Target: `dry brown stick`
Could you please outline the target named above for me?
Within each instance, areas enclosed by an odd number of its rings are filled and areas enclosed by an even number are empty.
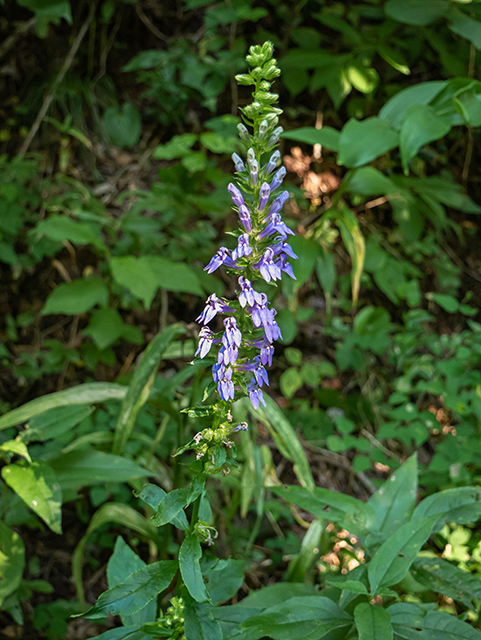
[[[0,46],[0,58],[7,54],[15,45],[21,36],[27,33],[35,27],[36,23],[36,18],[34,17],[27,21],[19,24],[13,34],[6,38],[4,42]]]
[[[72,64],[79,47],[83,39],[94,16],[96,7],[96,2],[91,5],[88,17],[83,24],[78,33],[67,56],[61,69],[53,83],[31,128],[19,151],[19,155],[22,156],[28,151],[30,145],[47,113],[53,99],[55,91],[63,79],[66,73]]]

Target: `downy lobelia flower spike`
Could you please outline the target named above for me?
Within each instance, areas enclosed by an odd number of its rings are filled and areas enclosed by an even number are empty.
[[[282,221],[280,213],[289,196],[288,190],[278,193],[286,173],[285,167],[277,168],[282,155],[275,148],[283,128],[278,126],[278,116],[283,112],[274,106],[279,96],[270,92],[271,81],[280,75],[270,41],[263,45],[251,47],[247,60],[252,69],[246,74],[235,76],[238,84],[254,86],[253,102],[241,110],[245,124],[238,125],[239,135],[247,148],[245,161],[236,152],[232,156],[236,173],[236,184],[230,182],[228,190],[240,223],[237,247],[232,251],[222,246],[204,269],[210,273],[222,266],[238,281],[237,301],[231,302],[220,299],[214,294],[208,298],[206,307],[196,320],[202,324],[196,356],[203,358],[217,348],[217,361],[213,367],[213,376],[220,399],[227,403],[242,395],[249,395],[253,408],[257,409],[260,403],[265,404],[262,388],[270,383],[265,366],[272,364],[273,342],[282,337],[280,329],[275,319],[276,311],[271,307],[266,294],[256,291],[252,283],[256,278],[274,284],[285,273],[295,279],[289,259],[297,257],[287,242],[288,236],[295,233]],[[224,332],[216,334],[207,326],[218,314],[228,314],[224,321]]]

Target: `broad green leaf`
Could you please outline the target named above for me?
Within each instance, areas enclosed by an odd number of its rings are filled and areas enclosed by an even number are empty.
[[[197,141],[198,137],[196,134],[188,133],[186,134],[173,136],[171,140],[166,144],[157,146],[153,154],[153,158],[156,159],[172,160],[176,158],[180,158],[190,153],[192,147]]]
[[[101,402],[108,400],[122,400],[125,396],[127,391],[127,387],[119,384],[98,382],[99,383],[88,383],[76,386],[69,389],[43,396],[7,413],[0,418],[0,430],[25,422],[36,416],[41,414],[51,409],[66,406],[91,404]]]
[[[307,488],[294,485],[279,487],[269,487],[269,490],[286,500],[314,514],[317,518],[330,520],[339,524],[355,535],[365,535],[368,529],[372,527],[375,515],[370,505],[350,496],[318,487],[314,487],[311,491]]]
[[[357,61],[351,61],[347,64],[345,69],[348,81],[350,82],[353,87],[362,93],[367,94],[372,93],[379,83],[379,75],[375,69],[371,67],[367,67]]]
[[[57,534],[62,534],[61,518],[62,490],[57,477],[51,466],[44,462],[35,461],[30,466],[21,466],[17,464],[8,465],[2,468],[2,476],[5,481],[40,518]]]
[[[378,117],[372,117],[362,121],[351,119],[344,126],[341,132],[339,142],[339,153],[337,161],[337,165],[343,165],[347,167],[358,167],[368,163],[399,145],[399,137],[397,133],[386,120]]]
[[[202,556],[202,550],[199,541],[193,532],[185,536],[179,552],[179,568],[185,585],[192,597],[198,602],[205,602],[210,599],[206,591],[200,566],[200,560]]]
[[[413,518],[417,519],[429,516],[438,515],[438,520],[433,529],[436,532],[442,529],[444,522],[452,522],[460,524],[466,524],[479,521],[481,514],[481,488],[475,487],[458,487],[435,493],[421,501],[414,511]]]
[[[481,640],[481,632],[468,624],[447,613],[436,611],[429,611],[426,615],[423,622],[423,629],[424,633],[423,637],[427,640]]]
[[[427,196],[448,206],[466,213],[478,214],[481,213],[481,207],[470,199],[463,191],[462,186],[454,181],[450,174],[443,175],[424,178],[406,179],[406,184],[409,185],[423,197]]]
[[[451,119],[446,117],[438,116],[433,108],[427,105],[417,104],[408,108],[405,114],[400,133],[400,147],[402,166],[406,176],[409,172],[408,165],[411,159],[414,158],[422,147],[430,142],[437,140],[445,136],[451,129]]]
[[[415,453],[388,479],[368,501],[376,516],[376,520],[371,531],[381,534],[383,538],[387,538],[403,524],[409,520],[415,507],[417,497],[418,477],[417,458]]]
[[[121,107],[109,107],[105,109],[103,117],[103,124],[110,140],[115,145],[124,148],[129,148],[135,145],[139,140],[142,129],[142,121],[140,113],[133,104],[129,102],[125,102]]]
[[[367,603],[361,603],[356,606],[354,613],[355,622],[359,636],[359,640],[393,640],[393,631],[388,611],[380,606]]]
[[[164,352],[170,342],[185,332],[185,328],[177,323],[166,328],[153,339],[144,352],[136,368],[123,402],[115,430],[113,452],[118,454],[122,452],[135,423],[138,412],[147,400],[154,382],[155,376]]]
[[[443,309],[449,313],[456,313],[459,309],[459,303],[457,299],[451,295],[432,292],[427,292],[425,297],[429,300],[433,300]]]
[[[73,406],[58,407],[47,411],[33,417],[29,422],[26,429],[19,434],[23,442],[27,443],[39,441],[43,442],[56,437],[68,431],[85,419],[93,412],[93,407],[89,405],[82,405],[78,406],[72,405]]]
[[[351,193],[370,196],[392,194],[399,191],[399,187],[387,177],[373,167],[368,166],[355,169],[348,173],[344,179],[346,186],[346,190]]]
[[[159,548],[164,542],[158,535],[156,528],[149,524],[145,518],[138,512],[131,507],[127,505],[119,503],[106,503],[97,510],[92,517],[86,532],[75,549],[72,558],[72,574],[77,593],[77,598],[84,609],[86,606],[83,588],[82,573],[83,555],[85,546],[91,533],[109,523],[114,523],[121,526],[129,528],[152,540]]]
[[[45,220],[39,222],[35,228],[34,233],[40,236],[45,236],[49,239],[62,242],[67,240],[74,244],[91,244],[101,251],[105,253],[107,249],[99,233],[98,225],[93,226],[87,223],[77,221],[72,219],[65,215],[53,215]]]
[[[99,483],[112,482],[126,482],[131,479],[148,476],[151,472],[141,467],[129,459],[93,449],[81,449],[57,456],[49,461],[56,474],[58,482],[64,489],[77,490],[81,487]]]
[[[143,632],[140,624],[135,626],[119,627],[113,628],[97,636],[91,640],[152,640],[152,635]]]
[[[168,291],[194,294],[192,295],[204,296],[205,292],[197,274],[186,264],[182,262],[174,262],[160,256],[144,256],[144,263],[152,273],[159,287]]]
[[[329,578],[325,580],[328,585],[336,587],[350,593],[362,594],[369,595],[368,589],[364,583],[359,580],[353,580],[337,578]]]
[[[411,568],[411,571],[416,580],[425,587],[437,593],[440,593],[457,601],[461,602],[467,607],[471,609],[475,608],[474,600],[481,600],[481,582],[478,575],[473,575],[446,561],[439,558],[425,557],[417,557]]]
[[[90,318],[88,327],[82,330],[83,335],[91,337],[100,350],[105,349],[113,344],[122,337],[125,331],[126,327],[119,312],[115,309],[109,308],[94,310]]]
[[[160,503],[167,494],[165,491],[156,485],[146,484],[142,489],[138,497],[146,502],[157,512]],[[172,518],[171,522],[178,528],[184,531],[188,531],[189,527],[189,524],[183,510],[181,510],[176,517]]]
[[[100,595],[95,606],[91,608],[81,616],[90,619],[96,619],[105,617],[109,614],[126,616],[134,614],[142,609],[161,592],[169,586],[176,573],[178,566],[176,561],[158,561],[142,568],[129,575],[121,584],[109,589]]]
[[[115,544],[114,551],[107,565],[108,588],[112,588],[120,584],[130,575],[146,566],[145,562],[127,545],[122,537],[118,536]],[[139,612],[129,616],[121,615],[123,626],[132,626],[139,625],[146,622],[155,621],[157,614],[157,604],[155,600],[151,600],[149,604]]]
[[[218,605],[235,596],[242,585],[244,581],[244,570],[246,565],[244,560],[237,560],[229,557],[229,559],[216,561],[214,565],[209,568],[202,571],[206,579],[206,584],[208,593],[213,604]]]
[[[240,601],[236,607],[242,607],[258,609],[264,609],[275,605],[279,605],[293,597],[300,597],[317,595],[317,591],[314,585],[302,583],[291,583],[279,582],[255,591],[251,591],[247,597]]]
[[[183,488],[173,490],[166,494],[164,498],[160,502],[157,509],[157,513],[150,520],[151,524],[158,527],[162,526],[172,521],[184,508],[187,504],[190,492],[190,487],[185,487]]]
[[[296,281],[292,283],[290,282],[294,289],[299,289],[308,279],[314,270],[317,258],[320,252],[320,245],[313,240],[297,235],[290,240],[290,243],[294,251],[299,257],[300,259],[292,261],[293,270],[296,277]]]
[[[275,640],[317,640],[329,632],[344,630],[346,633],[352,623],[352,618],[334,602],[328,598],[321,596],[292,597],[285,602],[268,608],[258,615],[248,619],[240,624],[240,629],[248,631],[248,640],[256,640],[267,636]]]
[[[451,6],[448,0],[388,0],[385,6],[385,11],[388,16],[400,22],[418,26],[424,26],[433,22],[446,14]]]
[[[187,590],[183,590],[182,595],[184,602],[185,634],[186,638],[190,638],[197,640],[222,640],[223,636],[221,628],[219,624],[214,618],[212,614],[213,608],[209,603],[199,603],[191,597]]]
[[[282,71],[291,69],[295,71],[298,71],[302,69],[309,69],[327,67],[338,59],[327,51],[318,48],[313,50],[307,50],[303,48],[298,49],[291,49],[287,55],[283,56],[279,63]]]
[[[477,50],[481,50],[481,22],[478,21],[468,16],[459,10],[452,10],[449,15],[451,21],[449,25],[448,24],[450,30],[471,42]]]
[[[72,24],[71,6],[69,0],[18,0],[18,4],[31,10],[35,13],[36,21],[36,32],[39,37],[43,38],[47,36],[49,22],[59,26],[62,18],[65,19],[68,24]]]
[[[10,454],[7,458],[7,461],[10,461],[10,455],[17,455],[22,457],[26,459],[30,463],[32,462],[31,458],[28,452],[28,450],[24,442],[17,440],[11,440],[3,442],[0,446],[0,451]]]
[[[388,100],[381,109],[379,113],[379,117],[390,122],[392,126],[396,129],[400,128],[406,112],[412,105],[427,105],[448,85],[448,81],[429,81],[404,89]]]
[[[19,587],[22,581],[23,571],[25,564],[25,550],[23,542],[19,535],[13,531],[1,520],[0,521],[0,605],[1,607],[5,599]]]
[[[48,297],[42,310],[42,315],[56,314],[77,315],[84,313],[88,311],[97,305],[104,306],[108,304],[109,293],[105,281],[98,278],[91,277],[78,279],[71,282],[58,285]]]
[[[317,259],[316,272],[320,283],[326,295],[332,295],[336,281],[337,274],[333,252],[321,247],[320,253]]]
[[[319,144],[322,146],[334,151],[338,151],[339,145],[340,132],[328,126],[326,126],[319,129],[312,127],[305,127],[283,132],[280,138],[302,142],[312,145]]]
[[[309,464],[301,444],[292,426],[274,401],[269,396],[265,396],[266,407],[260,406],[254,415],[265,423],[273,437],[282,454],[294,463],[294,470],[300,483],[305,487],[314,488],[315,484],[312,475]]]
[[[413,604],[404,602],[401,602],[392,604],[387,610],[390,615],[395,640],[426,640],[426,637],[421,629],[423,625],[423,621],[426,611]]]
[[[368,572],[372,596],[383,588],[399,583],[406,574],[419,551],[431,534],[436,518],[435,516],[410,521],[404,524],[383,543],[376,552],[368,566]]]
[[[461,91],[452,99],[457,110],[462,116],[466,123],[471,126],[476,127],[481,126],[481,102],[479,98],[479,93],[476,92],[474,86]]]

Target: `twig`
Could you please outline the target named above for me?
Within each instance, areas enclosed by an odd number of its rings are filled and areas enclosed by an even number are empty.
[[[135,8],[137,14],[140,19],[155,36],[164,42],[168,42],[168,37],[161,33],[159,30],[146,15],[143,11],[140,6],[137,5]]]
[[[27,33],[35,27],[36,23],[36,18],[34,17],[29,20],[29,21],[19,24],[13,34],[8,37],[0,46],[0,58],[7,54],[15,45],[21,36]]]
[[[53,83],[31,128],[19,151],[19,157],[24,156],[27,151],[41,124],[46,115],[53,100],[56,89],[60,85],[64,78],[66,73],[72,64],[79,47],[85,35],[94,16],[96,8],[96,2],[91,4],[89,14],[78,33],[67,56],[61,69]]]

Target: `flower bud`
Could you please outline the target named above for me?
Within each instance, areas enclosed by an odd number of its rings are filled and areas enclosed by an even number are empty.
[[[250,142],[250,137],[247,128],[242,123],[238,123],[237,127],[241,140],[247,144],[251,143]]]

